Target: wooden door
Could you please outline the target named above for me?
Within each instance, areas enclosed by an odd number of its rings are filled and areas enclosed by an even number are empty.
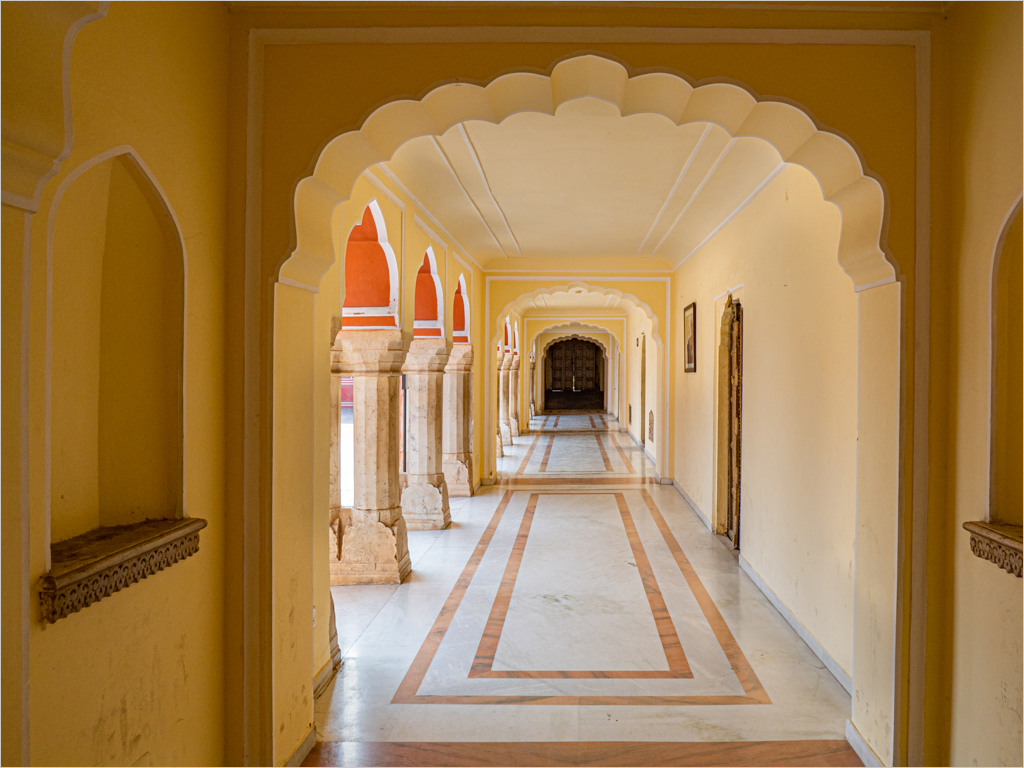
[[[574,390],[589,391],[595,389],[597,383],[596,364],[596,345],[590,342],[575,339],[574,372]]]
[[[732,310],[729,322],[728,384],[729,388],[728,401],[729,419],[727,527],[727,534],[735,550],[740,548],[742,423],[743,312],[741,304],[730,297],[727,303],[727,310]]]
[[[551,349],[551,389],[556,391],[561,390],[572,390],[573,362],[573,351],[571,340],[555,343]]]

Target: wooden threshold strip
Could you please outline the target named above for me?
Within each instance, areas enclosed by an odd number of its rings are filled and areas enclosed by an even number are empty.
[[[666,766],[861,766],[861,762],[846,740],[788,740],[781,741],[685,742],[575,741],[545,742],[318,742],[302,764],[308,766],[627,766],[659,767]]]

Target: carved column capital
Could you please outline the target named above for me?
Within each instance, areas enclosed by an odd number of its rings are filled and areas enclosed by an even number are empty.
[[[446,373],[465,373],[472,371],[473,355],[473,347],[467,344],[454,344],[449,355],[448,361],[444,369]]]
[[[403,369],[403,373],[416,374],[443,373],[449,359],[450,347],[444,339],[432,338],[421,338],[413,340],[410,344]]]
[[[332,373],[355,376],[372,376],[393,375],[401,373],[411,342],[403,337],[401,330],[342,330],[336,331],[331,351],[331,367]]]
[[[514,355],[510,352],[506,352],[501,360],[500,369],[504,372],[511,370]]]

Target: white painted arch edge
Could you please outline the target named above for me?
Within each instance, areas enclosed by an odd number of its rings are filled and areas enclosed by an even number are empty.
[[[834,131],[823,130],[807,110],[790,102],[763,99],[740,83],[713,82],[695,87],[685,76],[654,72],[630,77],[625,65],[606,57],[587,53],[558,61],[549,75],[519,72],[500,76],[485,86],[454,82],[434,89],[421,100],[398,100],[381,106],[357,129],[330,140],[317,160],[313,175],[300,180],[295,191],[296,248],[280,268],[280,275],[314,286],[333,261],[330,231],[331,211],[347,198],[356,180],[368,167],[388,160],[403,143],[422,135],[439,135],[455,125],[471,119],[498,123],[513,114],[531,112],[553,115],[560,105],[583,98],[595,98],[614,104],[622,116],[645,113],[661,114],[674,123],[707,122],[719,125],[733,136],[758,137],[773,146],[785,162],[806,167],[817,179],[824,199],[839,207],[842,219],[838,261],[857,287],[896,280],[895,262],[883,248],[881,241],[888,208],[882,184],[864,165],[861,154],[851,142]]]

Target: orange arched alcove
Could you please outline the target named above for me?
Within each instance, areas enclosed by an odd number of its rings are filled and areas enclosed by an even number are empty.
[[[453,342],[458,343],[470,343],[467,321],[468,315],[468,296],[465,290],[465,285],[464,276],[460,275],[454,299],[453,308]]]
[[[375,214],[372,201],[364,210],[361,222],[352,229],[347,242],[345,258],[345,298],[343,306],[343,326],[366,328],[393,328],[398,326],[395,314],[389,258],[385,249],[386,233],[382,232],[383,217]]]
[[[436,263],[433,257],[432,249],[428,248],[417,274],[415,289],[414,328],[414,337],[440,337],[444,335],[439,309],[443,306],[440,282],[436,273]]]

